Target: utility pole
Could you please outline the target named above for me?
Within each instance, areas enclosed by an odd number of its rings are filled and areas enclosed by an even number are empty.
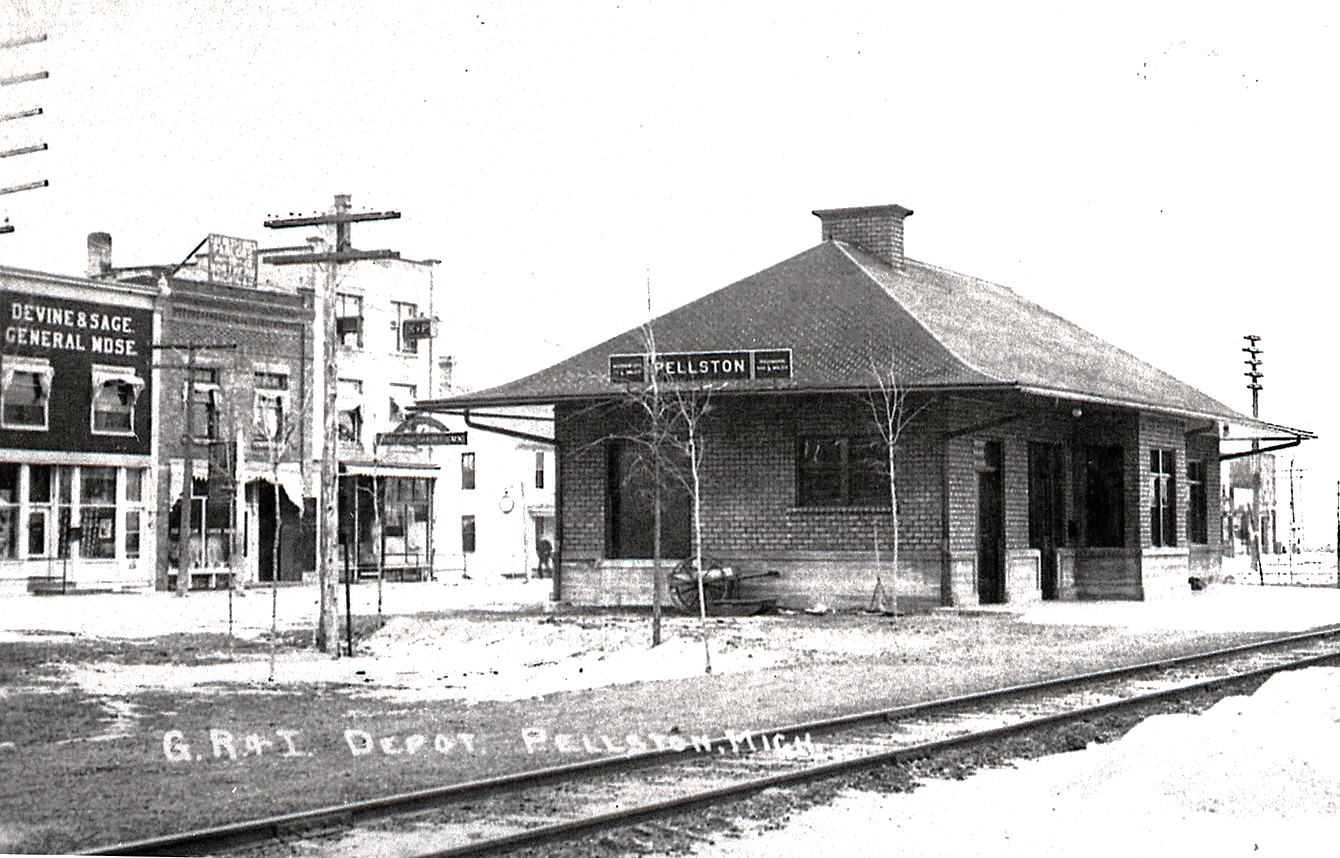
[[[1258,573],[1259,584],[1264,586],[1264,572],[1261,558],[1260,507],[1260,496],[1262,489],[1262,477],[1259,451],[1260,447],[1259,440],[1252,440],[1254,485],[1251,515],[1252,519],[1248,531],[1253,565]],[[1244,375],[1249,378],[1248,388],[1252,393],[1252,418],[1259,418],[1259,394],[1262,388],[1259,380],[1264,376],[1260,371],[1262,350],[1256,346],[1262,337],[1256,335],[1243,335],[1249,345],[1241,350],[1249,354],[1249,358],[1243,362],[1251,368]]]
[[[321,334],[322,397],[321,408],[320,510],[317,567],[320,596],[320,610],[316,642],[319,649],[338,659],[340,647],[337,625],[338,603],[338,504],[337,365],[337,341],[335,312],[338,264],[366,259],[397,259],[400,253],[388,250],[354,251],[351,241],[351,225],[356,222],[400,218],[399,211],[353,213],[349,194],[337,194],[330,213],[266,220],[263,226],[274,229],[318,226],[325,227],[333,238],[326,252],[297,254],[273,257],[268,261],[277,265],[303,264],[324,265],[322,284],[316,291],[315,311]]]
[[[195,442],[193,419],[197,362],[197,356],[200,351],[233,350],[238,347],[236,343],[219,344],[186,342],[181,343],[153,344],[152,349],[180,351],[186,351],[186,381],[184,419],[184,427],[182,437],[183,461],[183,487],[181,497],[178,574],[175,596],[187,597],[194,560],[193,525],[194,446]]]
[[[49,79],[49,72],[41,71],[0,78],[0,86],[8,86]],[[0,50],[19,48],[29,45],[46,42],[47,34],[37,34],[0,42]],[[13,157],[45,151],[49,148],[47,143],[39,143],[9,149],[0,152],[0,158]],[[44,112],[41,107],[29,109],[0,115],[0,122],[5,122],[38,116]],[[0,188],[0,195],[4,195],[49,186],[47,179],[4,188]],[[14,233],[15,227],[6,220],[0,227],[0,234]]]

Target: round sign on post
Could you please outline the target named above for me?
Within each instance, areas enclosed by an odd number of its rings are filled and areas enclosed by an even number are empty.
[[[510,497],[509,490],[504,489],[504,495],[500,498],[498,506],[501,512],[508,515],[515,507],[515,501]]]

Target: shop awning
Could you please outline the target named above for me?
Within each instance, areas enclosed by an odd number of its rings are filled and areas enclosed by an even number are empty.
[[[108,384],[115,384],[127,386],[133,389],[136,399],[145,386],[145,381],[137,375],[133,367],[110,366],[104,365],[92,365],[92,378],[95,391]]]
[[[360,462],[356,463],[350,462],[341,464],[340,469],[341,474],[386,477],[401,477],[434,478],[440,469],[437,465],[427,464],[422,465],[404,464],[384,464]]]

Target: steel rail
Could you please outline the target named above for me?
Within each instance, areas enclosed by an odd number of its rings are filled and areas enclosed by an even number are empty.
[[[1122,699],[1024,720],[1010,724],[909,746],[754,779],[643,805],[555,824],[447,849],[417,854],[414,858],[450,858],[491,854],[523,847],[544,845],[596,830],[612,828],[674,812],[714,803],[724,799],[736,799],[775,787],[800,784],[883,765],[901,763],[930,757],[941,752],[988,743],[1022,733],[1092,717],[1272,674],[1340,660],[1339,651],[1195,682],[1179,685]]]
[[[185,849],[233,848],[332,825],[349,826],[365,820],[427,807],[452,799],[485,797],[520,787],[539,785],[577,775],[639,768],[688,754],[689,748],[666,747],[572,763],[385,796],[104,846],[78,853],[88,855],[179,855]],[[1117,679],[1152,670],[1161,670],[1340,635],[1340,623],[1290,635],[1080,674],[1065,676],[927,701],[840,715],[828,718],[736,734],[752,736],[815,734],[865,722],[898,720],[910,716],[1085,683]],[[729,746],[730,739],[725,736],[710,739],[709,748]],[[1262,669],[1267,673],[1291,668],[1293,663]],[[1207,686],[1239,679],[1234,677],[1207,680]],[[1315,657],[1324,660],[1340,658],[1339,652]],[[446,852],[440,854],[475,854]]]

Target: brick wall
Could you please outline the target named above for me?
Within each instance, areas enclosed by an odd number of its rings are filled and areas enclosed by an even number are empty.
[[[1029,545],[1029,441],[1064,443],[1070,465],[1063,484],[1068,545],[1061,587],[1063,596],[1141,598],[1140,571],[1141,545],[1148,545],[1148,451],[1152,445],[1177,445],[1179,540],[1186,540],[1185,513],[1189,499],[1185,476],[1186,450],[1181,422],[1140,420],[1129,414],[1072,415],[1070,409],[1021,398],[991,402],[946,397],[935,401],[903,435],[896,462],[899,508],[900,582],[910,597],[953,604],[977,603],[977,484],[988,440],[1001,443],[1008,601],[1025,602],[1040,599],[1040,554]],[[851,606],[867,598],[880,560],[887,563],[894,547],[889,509],[799,506],[796,499],[797,437],[808,435],[855,435],[872,433],[870,403],[858,396],[750,398],[718,398],[704,434],[706,455],[702,477],[705,555],[752,572],[774,567],[785,573],[781,582],[760,584],[768,592]],[[625,423],[629,410],[607,406],[565,405],[556,410],[563,517],[564,598],[578,601],[647,603],[650,575],[631,562],[606,559],[607,439],[630,432]],[[1124,456],[1126,547],[1109,549],[1084,548],[1084,446],[1088,444],[1122,444]],[[1189,558],[1163,562],[1159,589],[1171,592],[1177,575],[1185,580]],[[1196,441],[1196,455],[1212,456],[1216,440]],[[1209,498],[1217,497],[1217,478],[1207,473]]]
[[[822,223],[822,239],[842,241],[853,244],[878,257],[892,266],[902,267],[904,259],[904,218],[912,212],[898,206],[874,206],[866,207],[828,210],[816,212]]]
[[[222,444],[193,444],[192,455],[196,461],[226,462],[236,448],[234,438],[243,437],[242,451],[247,460],[257,463],[269,462],[268,451],[253,449],[249,439],[254,427],[254,371],[259,367],[286,370],[289,376],[288,418],[309,422],[314,411],[305,392],[311,368],[311,296],[182,281],[175,281],[170,299],[172,307],[164,314],[161,340],[171,343],[236,344],[236,349],[196,351],[196,366],[215,369],[219,389],[215,397],[218,426],[216,437]],[[159,418],[160,467],[157,482],[157,524],[153,535],[158,547],[157,587],[164,588],[168,584],[168,513],[180,498],[171,496],[169,462],[184,458],[186,372],[187,355],[166,350],[157,357],[163,366]],[[281,461],[294,462],[310,456],[310,425],[300,422]],[[205,436],[203,427],[195,426],[194,433],[199,439]]]

